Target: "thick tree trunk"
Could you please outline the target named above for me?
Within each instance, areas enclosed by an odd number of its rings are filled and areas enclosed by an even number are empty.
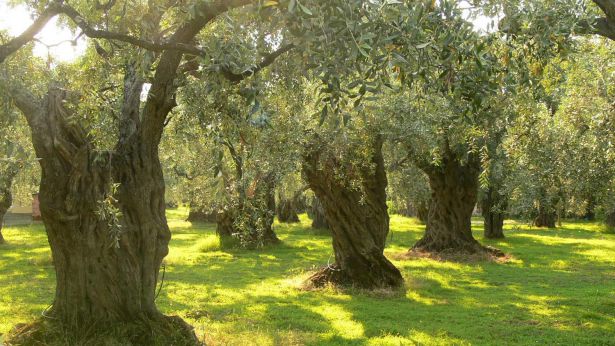
[[[299,222],[299,218],[295,206],[294,200],[292,199],[282,198],[284,197],[280,196],[279,201],[277,208],[277,213],[279,222],[288,223],[295,223]]]
[[[492,253],[496,255],[502,254],[498,250],[485,247],[478,243],[473,236],[471,228],[471,216],[477,201],[478,183],[478,176],[480,169],[480,160],[472,155],[463,166],[460,161],[454,154],[449,151],[444,156],[439,166],[425,165],[421,167],[429,177],[429,182],[432,192],[431,201],[425,234],[413,247],[413,251],[448,254],[461,253],[473,254],[478,253]]]
[[[427,202],[422,202],[418,203],[416,207],[418,220],[423,223],[426,224],[429,216],[429,212],[431,201],[425,201]]]
[[[216,220],[217,224],[216,231],[217,235],[221,238],[233,236],[234,231],[234,227],[233,225],[234,219],[232,215],[233,211],[228,209],[225,209],[218,212]]]
[[[490,187],[485,193],[481,201],[481,210],[484,221],[484,237],[490,239],[500,239],[504,238],[503,228],[505,217],[505,211],[507,204],[506,197],[502,195],[494,187]]]
[[[157,146],[144,144],[143,138],[152,138],[134,134],[122,136],[114,152],[103,152],[96,150],[85,131],[71,120],[71,113],[65,106],[66,92],[52,86],[40,114],[27,117],[33,131],[33,142],[42,171],[39,199],[42,217],[47,233],[56,273],[56,288],[54,301],[48,315],[64,327],[79,333],[93,325],[111,327],[145,320],[159,328],[155,333],[170,333],[183,336],[183,340],[197,343],[193,330],[179,318],[165,316],[158,311],[155,302],[158,277],[162,261],[168,252],[168,245],[171,235],[165,217],[165,186]],[[152,332],[144,330],[142,334],[133,336],[142,343],[151,343]],[[138,99],[141,85],[134,85],[133,96]]]
[[[556,226],[557,215],[555,211],[549,210],[544,206],[541,203],[538,208],[538,214],[534,220],[534,225],[537,227],[555,228]]]
[[[382,140],[378,139],[374,142],[372,161],[374,169],[343,166],[349,164],[323,155],[322,144],[315,141],[310,147],[304,158],[303,172],[311,188],[322,203],[332,233],[335,261],[311,277],[311,282],[317,286],[322,286],[328,282],[370,289],[382,287],[400,287],[404,281],[399,271],[383,254],[386,239],[389,229],[389,218],[387,213],[386,196],[387,181],[382,154]],[[335,173],[341,169],[347,174],[358,174],[353,179],[360,179],[362,189],[359,190],[348,185],[347,180],[341,181]],[[357,168],[360,172],[354,173],[352,168]]]
[[[261,181],[256,181],[257,185],[253,194],[240,194],[247,199],[239,202],[234,206],[228,206],[218,213],[217,218],[217,233],[221,238],[230,237],[238,238],[242,246],[249,248],[255,248],[266,245],[276,244],[280,242],[273,229],[273,225],[275,214],[275,194],[272,175]]]
[[[310,217],[312,218],[312,222],[311,227],[317,229],[329,229],[329,226],[327,222],[326,217],[325,211],[323,206],[319,199],[315,197],[312,202],[310,210]]]

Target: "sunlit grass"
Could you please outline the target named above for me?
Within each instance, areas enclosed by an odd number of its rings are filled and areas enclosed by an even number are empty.
[[[213,223],[193,225],[185,221],[186,210],[169,210],[169,224],[173,232],[170,252],[166,260],[165,282],[157,303],[165,313],[180,315],[195,327],[199,335],[212,345],[363,345],[564,344],[606,345],[615,343],[615,235],[606,234],[601,224],[585,222],[566,222],[556,230],[534,228],[522,222],[507,221],[506,240],[483,241],[480,219],[474,220],[475,236],[485,243],[502,249],[514,257],[506,264],[440,262],[426,258],[393,260],[406,279],[406,291],[399,294],[374,294],[329,288],[317,291],[301,290],[302,282],[314,268],[326,264],[332,255],[330,236],[309,229],[309,220],[303,214],[299,225],[276,224],[275,229],[284,244],[256,251],[225,249],[218,241]],[[14,324],[32,320],[52,302],[54,289],[54,273],[47,243],[42,226],[6,228],[3,233],[10,244],[0,247],[0,333],[6,333]],[[424,227],[413,219],[393,216],[386,254],[391,258],[399,258],[420,237]]]

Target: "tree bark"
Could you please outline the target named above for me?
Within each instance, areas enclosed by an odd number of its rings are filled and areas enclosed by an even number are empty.
[[[327,221],[332,232],[335,263],[329,265],[311,277],[311,282],[316,286],[321,286],[329,282],[336,284],[353,286],[367,289],[399,287],[404,281],[399,271],[384,255],[385,242],[389,229],[389,217],[387,213],[386,196],[387,181],[382,153],[382,141],[379,137],[372,145],[373,153],[371,160],[375,168],[355,167],[346,162],[340,162],[334,157],[330,157],[324,152],[322,143],[317,138],[309,146],[304,156],[303,172],[311,188],[323,205]],[[351,179],[360,179],[361,189],[349,186],[346,178],[342,182],[334,172],[342,170],[349,176],[358,170],[357,176]]]
[[[534,225],[537,227],[556,228],[557,213],[553,210],[551,210],[541,202],[539,202],[538,214],[534,220]]]
[[[2,231],[3,226],[4,218],[8,210],[11,206],[13,202],[12,188],[14,180],[19,171],[19,164],[12,162],[8,162],[5,170],[0,178],[0,244],[5,244],[6,242],[3,236]]]
[[[417,217],[419,221],[425,224],[426,224],[428,220],[431,201],[426,201],[428,202],[422,202],[418,203],[416,208],[417,212]]]
[[[217,233],[221,238],[230,237],[237,238],[243,247],[254,248],[279,243],[280,241],[273,229],[273,225],[276,207],[275,204],[275,195],[273,173],[262,179],[257,179],[254,183],[256,187],[252,193],[240,193],[239,199],[234,205],[229,205],[217,214]]]
[[[506,197],[499,193],[497,189],[491,186],[490,186],[482,198],[481,203],[481,210],[484,221],[484,236],[488,239],[501,239],[505,237],[504,235],[503,228],[505,217],[505,210],[507,206]]]
[[[480,160],[476,155],[470,154],[466,163],[462,164],[455,154],[447,147],[443,156],[442,161],[438,166],[431,164],[420,164],[419,167],[427,174],[432,194],[425,234],[413,247],[413,251],[448,254],[459,253],[473,254],[478,253],[490,253],[496,255],[502,255],[499,250],[485,247],[478,243],[473,236],[471,228],[471,216],[477,201],[478,183],[478,177],[480,170]]]
[[[54,301],[47,315],[64,328],[79,333],[93,325],[110,327],[143,321],[157,326],[157,337],[181,336],[186,343],[196,343],[197,339],[191,327],[178,317],[168,317],[159,312],[155,303],[158,276],[162,261],[168,252],[168,244],[171,236],[165,216],[165,186],[158,154],[158,145],[164,118],[158,112],[171,110],[162,106],[152,113],[139,114],[140,95],[142,84],[132,69],[127,69],[119,138],[114,151],[103,152],[96,149],[86,131],[73,120],[74,114],[66,105],[71,103],[70,93],[54,85],[50,86],[47,96],[38,102],[34,96],[21,89],[13,91],[12,95],[27,119],[32,132],[33,143],[41,168],[40,207],[50,246],[56,274],[56,288]],[[149,344],[153,335],[147,329],[137,335],[125,337]],[[144,121],[159,116],[160,126]]]
[[[329,229],[329,226],[327,222],[326,217],[325,211],[323,206],[319,199],[315,197],[312,202],[310,210],[310,217],[312,218],[312,222],[311,227],[317,229]]]
[[[284,198],[280,195],[279,202],[277,208],[277,213],[279,222],[288,223],[298,223],[299,219],[297,211],[295,207],[295,203],[294,199],[290,199]]]

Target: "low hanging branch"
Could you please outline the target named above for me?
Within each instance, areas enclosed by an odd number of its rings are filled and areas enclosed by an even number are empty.
[[[65,4],[63,0],[56,0],[47,7],[34,22],[31,26],[26,29],[22,34],[14,38],[4,45],[0,45],[0,63],[4,62],[6,58],[34,39],[35,35],[37,35],[52,18],[59,14],[63,14],[69,17],[83,32],[87,36],[91,38],[105,39],[125,42],[151,51],[158,52],[166,50],[173,50],[192,55],[199,56],[205,56],[206,52],[202,48],[182,43],[173,42],[176,35],[174,35],[168,40],[160,42],[155,42],[142,39],[126,34],[97,29],[88,23],[80,13],[70,5]],[[211,4],[204,3],[196,10],[207,15],[198,16],[192,21],[199,21],[201,22],[187,23],[189,26],[194,26],[199,28],[217,15],[231,9],[258,2],[255,0],[219,0]]]

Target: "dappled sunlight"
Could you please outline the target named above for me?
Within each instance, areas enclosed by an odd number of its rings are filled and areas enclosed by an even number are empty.
[[[346,339],[356,339],[364,337],[364,329],[362,324],[352,319],[352,314],[338,306],[329,304],[313,307],[310,310],[324,317],[329,322],[336,332],[335,334]]]
[[[275,224],[275,230],[283,244],[258,250],[225,249],[221,247],[213,224],[190,224],[183,221],[188,213],[184,211],[170,211],[169,218],[173,236],[166,262],[165,280],[156,303],[164,313],[182,315],[211,345],[382,345],[427,344],[432,345],[497,344],[497,340],[528,341],[539,327],[543,336],[555,344],[581,343],[585,340],[605,341],[615,322],[615,237],[594,230],[583,232],[588,223],[570,224],[570,230],[521,229],[508,233],[505,240],[486,244],[497,244],[515,257],[507,263],[480,262],[466,263],[439,261],[427,258],[399,259],[422,234],[424,227],[415,220],[394,215],[391,219],[392,232],[385,253],[400,270],[406,281],[404,292],[383,294],[332,288],[305,291],[302,284],[315,269],[327,263],[332,253],[331,235],[313,232],[305,213],[298,224]],[[4,281],[0,285],[0,333],[6,332],[16,323],[32,320],[53,300],[55,276],[45,234],[41,225],[7,228],[5,236],[10,243],[0,248],[0,274]]]

